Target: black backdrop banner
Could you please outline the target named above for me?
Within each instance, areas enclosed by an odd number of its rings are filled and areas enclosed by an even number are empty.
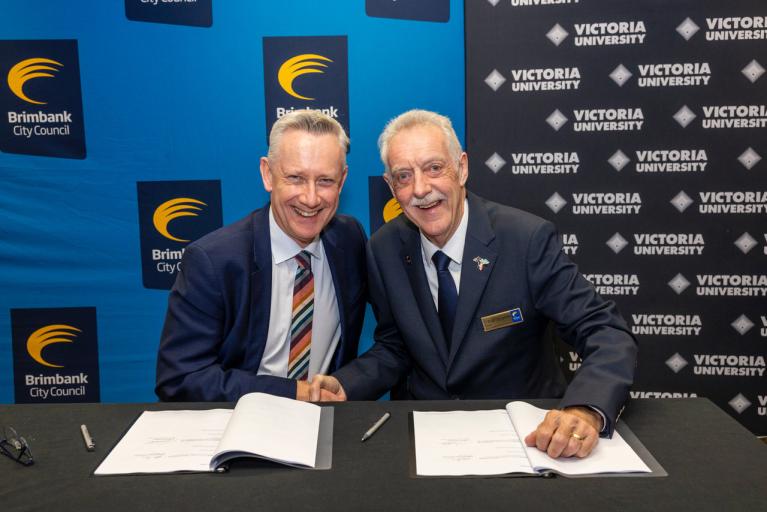
[[[486,198],[525,209],[557,223],[566,251],[603,296],[616,301],[640,343],[639,369],[632,393],[633,398],[708,397],[757,435],[767,435],[767,389],[765,385],[765,348],[767,344],[767,160],[767,75],[767,8],[761,0],[574,0],[484,0],[465,3],[466,44],[467,148],[471,163],[469,188]],[[561,361],[567,372],[578,369],[577,354],[565,351]]]

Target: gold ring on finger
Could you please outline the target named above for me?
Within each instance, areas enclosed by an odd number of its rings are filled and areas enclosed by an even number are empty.
[[[575,432],[574,431],[571,435],[571,437],[572,437],[579,441],[583,441],[585,440],[587,436],[582,436]]]

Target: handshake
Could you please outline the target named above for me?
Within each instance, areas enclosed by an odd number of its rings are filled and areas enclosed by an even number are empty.
[[[296,399],[305,401],[318,402],[343,401],[347,401],[347,396],[339,381],[334,377],[325,375],[317,374],[309,381],[297,381],[297,388]]]

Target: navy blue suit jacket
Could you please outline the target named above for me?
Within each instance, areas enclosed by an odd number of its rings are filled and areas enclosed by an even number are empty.
[[[563,397],[560,406],[587,405],[599,408],[607,417],[606,432],[609,436],[633,380],[637,350],[636,343],[613,302],[603,300],[562,251],[560,240],[552,223],[520,210],[486,201],[470,193],[468,226],[463,257],[458,304],[449,354],[423,266],[419,230],[402,215],[373,234],[367,248],[368,275],[372,306],[378,320],[373,348],[335,373],[350,399],[375,399],[407,376],[407,394],[414,399],[507,399]],[[584,359],[571,384],[567,386],[550,342],[543,335],[550,321],[554,321],[561,335]],[[522,322],[486,332],[481,321],[482,317],[519,308]],[[488,262],[481,270],[473,258],[482,257]]]
[[[265,347],[269,325],[271,298],[272,260],[267,206],[232,224],[216,230],[187,246],[183,256],[181,270],[170,293],[167,312],[158,354],[156,392],[161,400],[198,401],[234,401],[244,394],[259,391],[292,398],[296,397],[296,382],[287,378],[257,375]],[[341,335],[330,369],[337,369],[355,357],[367,299],[364,250],[366,237],[359,223],[352,217],[337,214],[322,232],[321,237],[332,276],[339,309]]]

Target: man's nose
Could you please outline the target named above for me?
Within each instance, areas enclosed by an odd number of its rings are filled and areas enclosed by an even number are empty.
[[[413,192],[415,196],[420,198],[425,196],[429,194],[431,190],[431,186],[429,181],[425,174],[419,170],[414,173],[414,185]]]
[[[320,198],[317,192],[317,188],[315,183],[308,181],[305,186],[301,199],[304,204],[309,207],[314,207],[318,206],[320,202]]]

